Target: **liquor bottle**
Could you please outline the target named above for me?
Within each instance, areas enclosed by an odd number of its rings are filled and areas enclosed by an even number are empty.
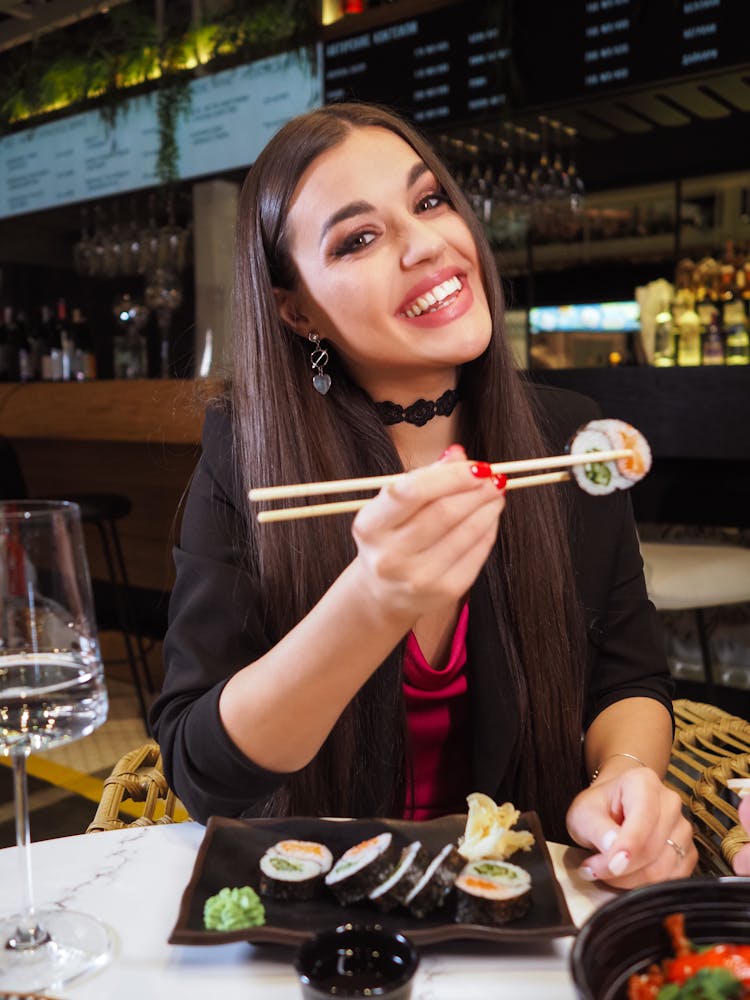
[[[671,312],[664,311],[656,315],[656,323],[654,339],[654,366],[659,367],[673,367],[676,362],[676,329]]]
[[[40,337],[41,343],[41,364],[40,368],[42,381],[61,381],[63,372],[62,349],[59,330],[54,320],[52,308],[48,306],[41,306],[41,315]]]
[[[701,364],[700,320],[695,308],[695,293],[692,287],[696,268],[692,260],[684,259],[677,265],[676,282],[677,289],[671,306],[671,310],[676,340],[676,361],[679,366],[696,366]]]
[[[71,317],[72,321],[71,327],[74,346],[72,377],[79,381],[87,380],[96,378],[96,360],[94,351],[93,338],[89,325],[80,308],[73,308]]]
[[[677,362],[680,367],[700,366],[701,362],[701,325],[699,316],[694,307],[692,300],[685,307],[681,313],[677,322],[678,341]]]
[[[702,345],[702,365],[723,365],[725,361],[725,350],[718,310],[713,309],[711,317],[705,328]]]
[[[741,285],[732,289],[732,296],[723,303],[723,325],[725,345],[725,364],[734,366],[750,364],[750,336],[748,332],[748,320],[745,310],[745,303],[741,293],[742,289]]]
[[[733,291],[735,283],[736,267],[733,241],[728,240],[725,246],[724,253],[720,267],[720,299],[725,302],[733,298]]]
[[[11,381],[27,382],[32,380],[34,376],[31,345],[25,310],[17,310],[15,321],[9,335],[9,377]]]
[[[75,345],[73,338],[73,333],[69,324],[66,300],[60,297],[57,302],[56,323],[56,333],[59,340],[61,355],[61,377],[62,381],[68,381],[73,377]]]

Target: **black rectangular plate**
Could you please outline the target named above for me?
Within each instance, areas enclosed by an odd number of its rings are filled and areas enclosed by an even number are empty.
[[[278,840],[291,838],[318,841],[327,845],[335,858],[359,841],[389,830],[405,844],[418,838],[432,857],[448,842],[455,843],[465,830],[466,815],[453,815],[421,823],[388,819],[334,820],[302,817],[248,820],[211,817],[199,850],[190,881],[183,894],[179,914],[169,940],[169,944],[208,945],[240,941],[297,945],[321,929],[349,922],[379,923],[386,928],[403,931],[417,944],[431,944],[463,939],[498,941],[518,941],[572,935],[577,932],[555,873],[537,815],[531,812],[522,814],[516,828],[531,830],[535,843],[529,852],[518,852],[511,860],[528,870],[532,878],[532,904],[526,916],[499,927],[454,922],[452,900],[421,920],[402,908],[384,914],[368,902],[342,907],[331,893],[325,893],[312,901],[296,902],[263,898],[267,918],[264,926],[225,932],[204,930],[203,909],[206,899],[223,888],[248,885],[258,890],[260,857]]]

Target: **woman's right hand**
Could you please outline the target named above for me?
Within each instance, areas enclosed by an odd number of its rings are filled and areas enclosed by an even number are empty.
[[[363,584],[385,613],[403,618],[409,623],[462,597],[475,581],[495,542],[500,518],[505,505],[504,477],[491,477],[485,463],[469,463],[462,447],[454,444],[439,462],[412,471],[386,487],[356,515],[352,529],[358,552],[356,560]]]

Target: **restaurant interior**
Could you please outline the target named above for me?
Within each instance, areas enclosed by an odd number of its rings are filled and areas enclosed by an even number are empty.
[[[743,0],[698,4],[449,0],[292,0],[282,5],[220,0],[0,0],[0,350],[0,498],[80,498],[110,703],[108,721],[85,739],[29,759],[31,837],[36,842],[85,832],[116,762],[150,738],[145,718],[162,680],[161,654],[182,500],[198,457],[204,406],[229,375],[231,235],[240,186],[256,152],[279,123],[306,106],[351,96],[391,105],[413,117],[451,165],[493,243],[507,299],[509,330],[520,366],[534,381],[576,389],[596,399],[606,415],[628,421],[647,437],[655,459],[652,473],[631,494],[678,697],[714,705],[750,722],[750,351],[723,345],[719,364],[709,359],[702,330],[697,361],[659,355],[653,317],[671,313],[686,262],[708,274],[732,273],[727,294],[743,308],[747,340],[750,269],[750,68],[747,57],[750,17]],[[15,845],[12,772],[0,756],[0,848]],[[50,337],[64,325],[78,341],[74,369],[47,370]],[[440,55],[440,44],[460,20],[484,39],[473,56]],[[415,35],[438,53],[432,74],[415,83],[407,63]],[[15,337],[32,360],[9,365]],[[252,135],[236,141],[250,118]]]

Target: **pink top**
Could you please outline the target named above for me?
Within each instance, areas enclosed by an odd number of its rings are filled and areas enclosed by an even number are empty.
[[[449,660],[444,670],[435,670],[427,662],[412,631],[407,638],[403,667],[404,684],[413,785],[407,780],[407,796],[404,818],[408,820],[423,820],[466,810],[466,796],[470,790],[470,750],[466,664],[467,655],[466,646],[469,608],[467,603],[461,610],[451,645]]]

